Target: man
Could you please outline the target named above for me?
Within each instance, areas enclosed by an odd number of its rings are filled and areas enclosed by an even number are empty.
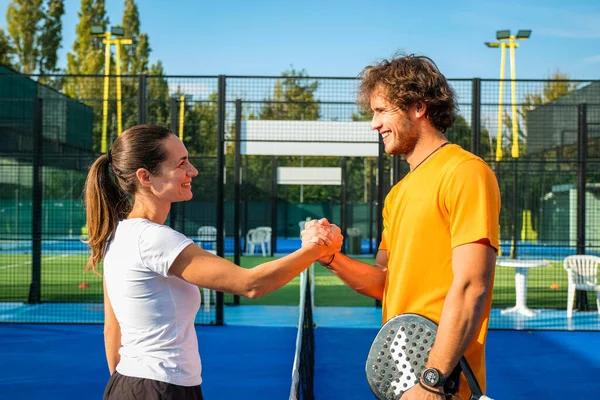
[[[422,381],[403,395],[403,399],[440,399],[443,395],[443,385],[464,353],[485,392],[485,342],[489,319],[499,227],[500,198],[498,184],[493,172],[483,160],[448,141],[445,133],[455,120],[456,105],[453,91],[432,60],[426,57],[405,55],[364,68],[359,93],[359,104],[372,110],[372,128],[382,136],[386,152],[395,155],[404,154],[411,171],[392,188],[386,198],[383,212],[384,228],[374,267],[340,254],[318,260],[355,291],[382,301],[383,323],[401,313],[415,313],[428,317],[439,324],[437,337],[427,362],[428,377],[439,375],[439,380]],[[326,220],[310,221],[303,232],[303,241],[310,240],[317,224],[328,225]],[[458,397],[467,400],[471,394],[467,384],[462,377]]]

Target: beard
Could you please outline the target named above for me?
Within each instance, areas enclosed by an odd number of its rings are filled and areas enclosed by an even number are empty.
[[[387,153],[393,155],[404,155],[408,154],[412,152],[419,141],[420,137],[419,133],[415,128],[415,124],[409,120],[405,120],[400,128],[397,132],[393,132],[393,141],[389,150],[385,149]]]

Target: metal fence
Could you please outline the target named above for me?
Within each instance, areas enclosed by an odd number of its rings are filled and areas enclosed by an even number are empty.
[[[248,230],[262,225],[273,229],[269,254],[283,252],[298,245],[299,221],[325,216],[342,226],[348,239],[358,234],[354,247],[349,239],[344,251],[351,253],[374,254],[380,237],[383,199],[393,184],[409,170],[402,158],[383,155],[377,134],[368,132],[369,115],[355,104],[357,79],[296,76],[258,77],[230,76],[122,76],[123,98],[117,99],[113,86],[105,97],[102,76],[52,76],[41,85],[36,77],[0,73],[0,158],[0,302],[10,308],[16,303],[99,303],[102,297],[100,279],[82,272],[88,251],[80,240],[85,234],[85,218],[81,200],[86,171],[92,160],[118,136],[118,126],[126,127],[139,123],[153,123],[170,126],[184,141],[200,174],[194,185],[194,201],[175,205],[168,223],[202,245],[243,265]],[[459,99],[459,117],[447,137],[482,157],[492,166],[500,182],[502,197],[501,226],[501,258],[538,261],[543,268],[528,268],[526,306],[549,314],[550,321],[531,328],[559,328],[567,306],[568,280],[562,263],[567,254],[600,254],[600,81],[517,80],[514,104],[509,89],[499,98],[501,80],[464,79],[450,81]],[[283,184],[278,177],[282,167],[341,168],[341,185]],[[518,302],[514,268],[498,267],[496,274],[493,305],[498,312]],[[239,303],[239,299],[218,293],[213,305],[198,323],[223,323],[223,303]],[[596,303],[579,291],[576,303],[577,317],[596,312]],[[362,152],[344,154],[317,154],[322,148],[363,147]],[[216,238],[206,241],[198,234],[203,226],[217,227]],[[564,329],[599,329],[597,320],[590,321]],[[373,305],[370,299],[350,298],[344,305]],[[330,296],[320,300],[317,285],[316,305],[332,305]],[[79,320],[86,321],[88,309],[82,308]],[[287,145],[294,149],[272,150]]]

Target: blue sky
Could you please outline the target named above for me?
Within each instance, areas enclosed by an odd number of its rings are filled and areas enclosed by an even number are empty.
[[[403,1],[399,0],[343,1],[228,0],[218,1],[184,0],[137,0],[140,12],[141,30],[149,35],[152,49],[151,62],[162,59],[167,75],[278,75],[288,68],[304,69],[312,76],[356,76],[364,66],[400,51],[427,55],[433,59],[448,78],[498,78],[501,51],[485,47],[483,41],[494,41],[496,29],[533,29],[532,37],[516,50],[517,78],[543,79],[556,70],[568,73],[572,79],[600,79],[600,0],[559,1],[555,0],[461,1]],[[80,1],[67,0],[62,46],[59,63],[62,68],[66,63],[66,54],[74,41]],[[106,8],[112,25],[121,24],[124,0],[106,0]],[[0,0],[0,10],[4,11],[0,25],[6,27],[5,13],[10,0]]]

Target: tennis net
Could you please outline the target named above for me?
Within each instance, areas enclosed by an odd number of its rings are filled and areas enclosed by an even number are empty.
[[[296,341],[296,349],[293,366],[292,375],[292,382],[289,399],[292,400],[314,400],[313,384],[314,378],[314,352],[315,348],[313,326],[313,321],[314,265],[303,272],[300,276],[300,297],[298,331]]]

